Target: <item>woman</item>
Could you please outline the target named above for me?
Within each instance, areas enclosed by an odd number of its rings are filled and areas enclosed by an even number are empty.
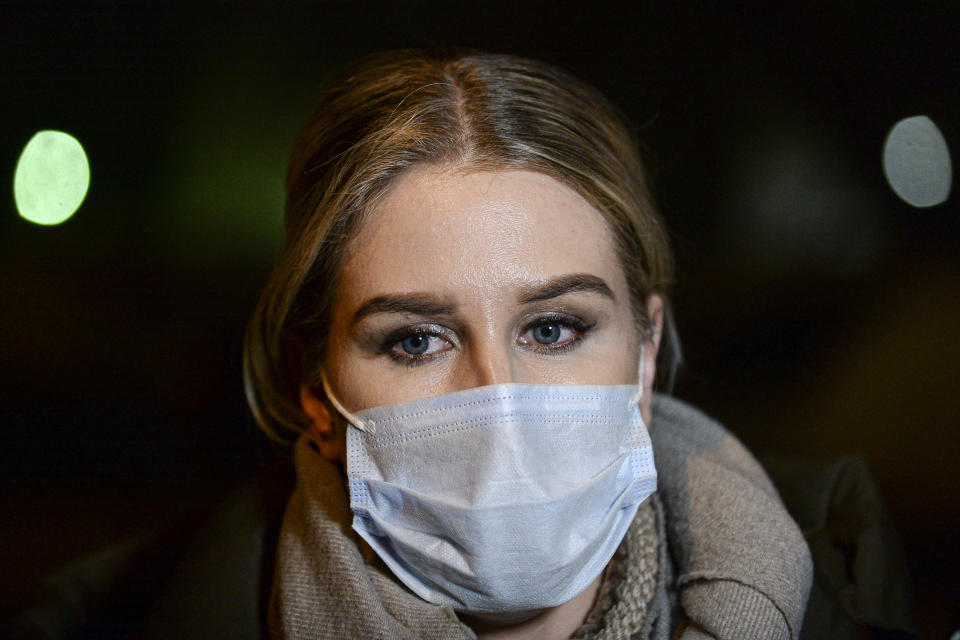
[[[271,637],[536,638],[797,638],[812,575],[807,547],[760,467],[726,431],[689,407],[653,392],[655,378],[669,387],[679,354],[669,309],[671,254],[635,144],[618,113],[595,91],[551,66],[509,56],[394,52],[362,62],[326,94],[295,146],[288,173],[286,216],[287,241],[247,331],[245,367],[248,397],[261,427],[278,439],[294,441],[297,484],[283,517],[267,617]]]

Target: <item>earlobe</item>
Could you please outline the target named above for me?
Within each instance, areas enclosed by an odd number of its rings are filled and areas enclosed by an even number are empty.
[[[330,461],[339,462],[342,456],[340,441],[337,434],[332,415],[325,397],[320,397],[312,390],[305,386],[300,386],[300,399],[301,409],[310,421],[310,432],[313,440],[322,456]]]

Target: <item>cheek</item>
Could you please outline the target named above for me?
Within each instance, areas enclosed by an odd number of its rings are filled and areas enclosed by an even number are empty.
[[[632,385],[638,382],[639,356],[639,342],[631,317],[625,317],[614,321],[598,335],[587,338],[585,344],[567,359],[554,360],[535,355],[524,358],[524,378],[517,381],[552,384],[609,385]]]
[[[328,353],[326,372],[331,389],[343,406],[353,414],[370,408],[410,401],[454,390],[451,386],[449,369],[441,366],[424,366],[417,369],[415,375],[404,375],[393,363],[383,356],[366,352],[348,337],[333,335]]]
[[[331,390],[344,407],[354,413],[373,405],[376,400],[377,390],[383,388],[383,380],[378,379],[375,368],[371,371],[371,367],[365,366],[365,361],[354,354],[349,342],[341,336],[333,335],[331,341],[325,370]]]
[[[335,312],[328,340],[326,360],[322,365],[331,389],[339,401],[352,413],[365,407],[366,395],[378,386],[378,381],[371,381],[367,384],[361,383],[365,376],[362,359],[358,359],[355,347],[345,327],[344,319]],[[341,303],[338,308],[344,308]]]
[[[627,312],[620,317],[617,323],[616,335],[609,346],[603,364],[610,371],[610,375],[616,378],[608,384],[637,384],[640,361],[640,353],[641,345],[635,322],[631,313]]]

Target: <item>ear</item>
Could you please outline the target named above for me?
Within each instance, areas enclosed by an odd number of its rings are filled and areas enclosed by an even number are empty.
[[[310,432],[313,440],[322,456],[328,460],[338,463],[342,461],[342,448],[328,403],[325,397],[318,397],[314,391],[305,386],[300,386],[300,400],[301,408],[310,421]]]
[[[663,331],[664,317],[664,303],[662,297],[657,294],[650,294],[647,299],[646,304],[647,315],[650,320],[650,335],[647,341],[648,346],[652,346],[654,351],[658,351]]]
[[[652,294],[647,297],[646,306],[647,315],[650,321],[650,334],[644,338],[643,362],[643,395],[641,401],[641,409],[646,424],[650,424],[651,416],[650,403],[653,391],[653,385],[656,374],[656,365],[658,352],[663,332],[664,310],[663,298],[656,294]]]

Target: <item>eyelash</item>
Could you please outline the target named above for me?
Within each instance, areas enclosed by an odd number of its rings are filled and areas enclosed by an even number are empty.
[[[389,356],[394,361],[405,366],[417,366],[433,360],[438,354],[415,355],[399,353],[396,349],[400,342],[407,338],[417,336],[441,338],[451,342],[443,332],[426,327],[404,327],[384,334],[378,352]]]
[[[520,335],[524,335],[528,332],[541,326],[560,325],[573,329],[576,333],[573,337],[560,345],[544,344],[534,341],[528,344],[526,348],[548,355],[559,355],[577,347],[579,342],[593,329],[596,323],[588,324],[582,320],[572,316],[556,314],[548,314],[537,318],[525,326]]]
[[[377,352],[387,355],[398,364],[410,367],[428,363],[448,350],[446,349],[430,354],[421,355],[405,354],[397,349],[400,343],[407,338],[417,336],[442,339],[452,342],[443,332],[424,327],[405,327],[384,334]],[[533,341],[524,347],[546,355],[558,355],[576,348],[586,335],[596,326],[596,321],[589,324],[578,318],[566,315],[551,314],[538,317],[524,326],[520,333],[521,337],[537,327],[555,324],[569,328],[577,333],[558,347]]]

